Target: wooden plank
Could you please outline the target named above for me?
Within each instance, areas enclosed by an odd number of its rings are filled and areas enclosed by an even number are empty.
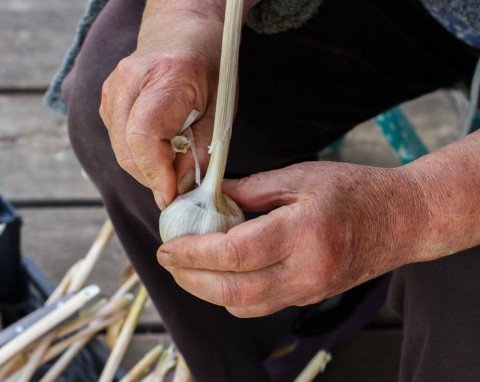
[[[45,199],[69,199],[73,198],[98,199],[100,195],[89,180],[82,176],[79,164],[70,146],[64,117],[48,109],[43,105],[41,96],[35,95],[1,95],[0,103],[0,193],[12,200]]]
[[[332,360],[327,366],[325,372],[316,378],[314,382],[342,382],[346,381],[363,382],[396,382],[398,379],[398,373],[402,335],[402,330],[371,330],[360,332],[347,342],[335,346],[332,350]]]
[[[391,167],[395,167],[399,165],[399,161],[381,133],[378,127],[373,122],[369,121],[356,127],[351,131],[345,135],[341,146],[335,151],[323,156],[323,159],[343,162],[360,164],[372,166]]]
[[[410,120],[416,131],[430,151],[434,151],[457,140],[460,129],[459,121],[453,106],[451,97],[444,91],[438,91],[405,103],[402,107],[405,114]],[[385,167],[395,167],[401,164],[377,126],[372,120],[361,124],[345,135],[343,143],[338,150],[323,156],[323,159]]]
[[[468,102],[463,94],[455,90],[440,90],[406,103],[403,107],[403,111],[410,120],[419,135],[426,145],[430,152],[437,150],[449,144],[458,140],[461,129],[462,119],[455,107],[464,108],[465,112]],[[460,103],[455,106],[455,102]]]
[[[106,218],[106,211],[102,208],[70,208],[42,209],[22,209],[17,210],[23,220],[22,235],[22,253],[33,260],[41,269],[48,279],[56,286],[68,269],[79,259],[85,256]],[[93,271],[88,282],[100,285],[102,295],[111,296],[118,287],[121,274],[128,262],[125,253],[115,235]],[[153,305],[149,303],[142,316],[139,325],[145,328],[153,328],[157,330],[162,327],[161,321]]]
[[[0,171],[0,192],[13,199],[70,198],[98,198],[98,193],[88,180],[82,178],[79,166],[69,144],[64,118],[52,112],[42,105],[41,96],[18,95],[16,96],[0,96]],[[409,103],[404,108],[431,151],[455,140],[458,131],[457,122],[447,98],[443,93],[435,93],[416,102]],[[346,135],[344,143],[338,152],[324,158],[326,159],[390,167],[398,165],[398,161],[375,124],[369,122],[359,126]]]
[[[66,50],[72,41],[77,23],[82,14],[86,4],[86,0],[67,1],[63,0],[1,0],[0,5],[0,33],[2,40],[0,47],[0,88],[45,88],[61,63]]]

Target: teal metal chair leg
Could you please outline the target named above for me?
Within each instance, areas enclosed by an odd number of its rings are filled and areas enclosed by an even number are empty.
[[[384,113],[374,118],[374,120],[380,127],[383,134],[386,138],[402,164],[406,164],[428,153],[428,150],[420,138],[415,131],[415,129],[399,107],[395,107]]]

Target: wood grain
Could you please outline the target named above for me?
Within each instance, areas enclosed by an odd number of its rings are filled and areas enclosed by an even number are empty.
[[[1,0],[0,5],[0,35],[2,36],[0,46],[0,88],[42,88],[46,87],[62,61],[65,52],[73,39],[77,23],[82,14],[86,4],[86,0]]]
[[[33,260],[41,269],[48,279],[55,285],[59,283],[62,277],[77,260],[85,256],[106,218],[106,211],[102,208],[81,208],[23,209],[17,211],[23,219],[22,236],[22,253]],[[109,297],[118,289],[120,276],[127,263],[127,258],[116,236],[114,236],[97,264],[88,280],[87,284],[94,283],[100,286],[102,295]],[[150,329],[159,330],[163,327],[160,319],[152,304],[149,304],[141,317],[139,326],[145,330]]]
[[[44,199],[70,199],[75,198],[98,199],[100,195],[88,179],[82,176],[81,168],[70,146],[64,117],[46,108],[42,103],[42,97],[38,95],[0,95],[0,192],[6,197],[13,200]]]

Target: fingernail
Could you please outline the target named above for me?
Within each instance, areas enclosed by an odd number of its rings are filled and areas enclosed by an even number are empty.
[[[165,252],[159,252],[157,255],[157,259],[160,264],[161,265],[165,267],[169,266],[173,266],[175,265],[175,261],[173,256],[169,253]]]
[[[179,188],[179,194],[183,194],[193,189],[193,188],[195,181],[195,174],[191,171],[185,174],[182,178],[180,182]]]
[[[167,207],[167,206],[163,197],[159,192],[155,191],[153,192],[155,200],[157,204],[161,211],[164,211]]]

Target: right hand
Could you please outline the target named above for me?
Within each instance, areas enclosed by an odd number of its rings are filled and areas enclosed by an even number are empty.
[[[121,61],[105,82],[102,91],[100,114],[107,128],[113,149],[119,165],[144,186],[152,189],[158,206],[163,210],[178,193],[182,193],[193,186],[194,161],[191,152],[174,157],[168,141],[178,133],[193,108],[202,113],[192,127],[202,172],[206,171],[208,160],[207,146],[211,143],[223,27],[223,11],[218,4],[202,12],[182,9],[175,6],[176,0],[167,5],[168,1],[151,1],[147,3],[138,42],[137,50]]]
[[[222,188],[243,210],[255,212],[271,211],[269,213],[235,226],[227,232],[178,237],[163,244],[157,253],[158,262],[167,269],[182,288],[200,298],[225,307],[236,317],[258,317],[273,313],[289,306],[302,306],[319,302],[406,264],[433,259],[443,255],[432,229],[430,207],[427,203],[422,181],[418,180],[414,165],[393,169],[387,169],[350,164],[321,161],[301,163],[277,170],[260,173],[238,180],[225,181]]]

